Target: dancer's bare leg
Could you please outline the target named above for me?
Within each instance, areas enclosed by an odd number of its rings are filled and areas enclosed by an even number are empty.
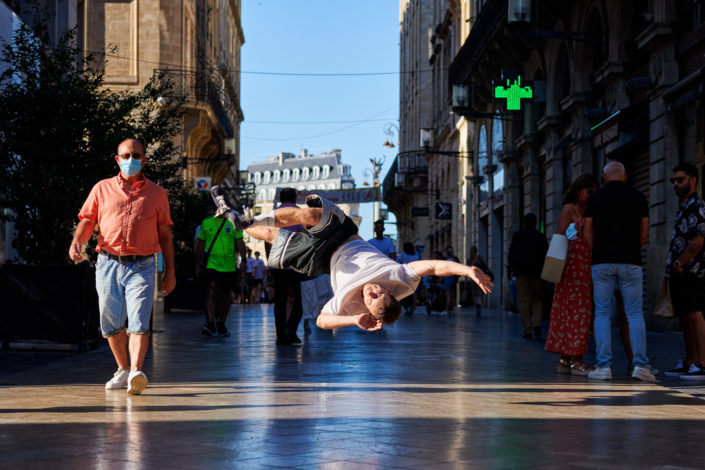
[[[266,226],[285,227],[295,225],[303,225],[307,227],[315,226],[319,222],[322,212],[322,208],[309,208],[283,207],[254,217],[253,224],[247,229],[262,226]],[[252,236],[257,237],[253,234]]]
[[[275,227],[265,226],[251,226],[245,229],[246,233],[254,238],[267,242],[271,244],[273,243],[280,228]]]

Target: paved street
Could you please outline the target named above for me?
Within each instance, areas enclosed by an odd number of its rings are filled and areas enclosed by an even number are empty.
[[[127,396],[124,391],[104,391],[104,383],[116,369],[106,345],[81,355],[15,352],[0,352],[0,465],[3,469],[160,468],[194,469],[215,468],[387,469],[554,468],[702,468],[701,443],[705,437],[705,404],[696,388],[683,388],[679,380],[665,379],[659,384],[643,384],[626,377],[626,364],[615,337],[616,365],[614,382],[598,382],[554,373],[557,356],[543,352],[543,342],[522,339],[519,316],[495,310],[477,318],[470,311],[454,316],[417,314],[377,333],[368,333],[353,328],[330,332],[314,329],[301,346],[276,347],[271,305],[247,307],[234,306],[228,321],[231,338],[205,338],[200,335],[201,315],[187,312],[165,314],[155,319],[153,343],[145,368],[151,383],[142,396]],[[649,351],[656,368],[671,368],[681,352],[678,335],[649,333]]]

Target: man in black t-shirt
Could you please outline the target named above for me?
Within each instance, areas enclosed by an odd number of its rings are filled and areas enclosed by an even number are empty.
[[[665,274],[669,281],[672,303],[676,314],[680,317],[683,330],[686,349],[686,358],[673,369],[666,372],[667,375],[679,375],[681,379],[705,380],[705,320],[702,315],[705,310],[705,251],[703,247],[705,240],[705,203],[698,195],[696,189],[698,177],[697,168],[691,164],[685,163],[674,167],[671,182],[680,202],[666,264]]]
[[[615,161],[607,164],[603,171],[604,186],[593,193],[587,201],[585,212],[584,238],[592,252],[592,273],[595,309],[594,333],[596,344],[597,368],[588,374],[589,378],[607,380],[612,379],[611,319],[614,308],[615,290],[619,290],[623,300],[630,331],[630,339],[635,365],[632,377],[643,381],[656,382],[646,355],[646,331],[643,317],[641,247],[648,241],[648,205],[644,195],[626,183],[626,171],[621,163]]]

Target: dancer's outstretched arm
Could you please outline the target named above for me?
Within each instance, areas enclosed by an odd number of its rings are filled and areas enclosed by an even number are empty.
[[[409,263],[408,265],[421,277],[429,275],[442,276],[447,276],[456,275],[469,277],[480,287],[485,294],[490,293],[494,285],[491,281],[489,276],[484,273],[481,269],[473,266],[467,266],[457,262],[441,260],[423,260]]]

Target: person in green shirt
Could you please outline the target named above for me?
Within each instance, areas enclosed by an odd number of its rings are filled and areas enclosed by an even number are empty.
[[[207,283],[206,298],[206,321],[202,328],[202,335],[207,336],[230,336],[225,324],[230,304],[231,290],[237,281],[237,270],[236,249],[240,256],[240,269],[242,274],[246,269],[246,255],[242,231],[236,231],[229,221],[226,221],[220,229],[223,219],[216,219],[211,215],[203,220],[198,234],[195,253],[196,261],[196,276],[199,277],[203,274]],[[201,263],[206,250],[210,248],[205,272],[201,273]],[[218,316],[217,327],[215,323],[217,309]]]

